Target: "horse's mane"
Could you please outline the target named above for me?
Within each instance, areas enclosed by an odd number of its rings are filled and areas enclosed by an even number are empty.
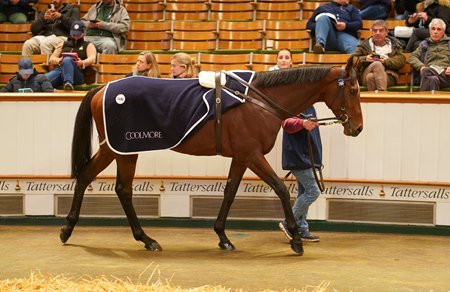
[[[256,73],[254,80],[256,86],[263,87],[268,87],[276,85],[281,85],[295,83],[310,83],[318,81],[323,79],[329,72],[332,66],[305,66],[302,67],[283,69],[271,71],[261,72]]]

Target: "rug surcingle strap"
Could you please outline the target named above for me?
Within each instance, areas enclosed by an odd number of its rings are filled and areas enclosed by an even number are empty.
[[[221,100],[221,88],[222,90],[221,81],[221,74],[223,74],[219,71],[215,73],[215,105],[216,117],[215,121],[216,121],[215,125],[216,135],[216,152],[217,156],[222,154],[222,150],[221,143],[222,142],[221,135],[221,109],[222,105]]]

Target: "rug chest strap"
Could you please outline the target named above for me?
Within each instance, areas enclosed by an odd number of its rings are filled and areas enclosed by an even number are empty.
[[[215,72],[215,101],[216,121],[215,125],[216,135],[216,151],[217,155],[221,155],[222,151],[221,142],[222,142],[221,135],[221,72]]]

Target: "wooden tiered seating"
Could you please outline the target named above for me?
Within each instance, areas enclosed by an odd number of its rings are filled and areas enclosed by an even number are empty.
[[[279,20],[297,20],[301,19],[301,10],[299,1],[291,1],[287,0],[283,1],[267,1],[263,0],[261,1],[257,1],[256,8],[256,19]]]
[[[126,73],[127,74],[133,71],[133,67],[136,63],[138,56],[138,54],[98,54],[97,59],[97,65],[96,65],[98,73],[97,74],[96,83],[105,83],[125,77]]]
[[[37,2],[35,7],[37,11],[37,13],[39,13],[44,10],[48,8],[50,4],[52,4],[53,1],[51,0],[41,0],[37,1]]]
[[[158,0],[126,0],[123,4],[127,11],[131,21],[141,20],[150,21],[163,20],[164,16],[164,8]]]
[[[213,21],[172,21],[171,31],[167,32],[168,36],[170,40],[170,45],[168,49],[173,50],[213,50],[216,48],[217,32],[217,22]]]
[[[25,41],[31,37],[30,24],[10,24],[2,23],[0,26],[0,51],[11,51],[22,52],[22,46]]]
[[[303,65],[345,65],[347,62],[348,58],[350,58],[351,54],[318,54],[310,52],[304,52],[303,55]]]
[[[199,2],[200,1],[175,1],[169,0],[162,3],[164,10],[164,19],[167,20],[208,20],[209,8],[207,3],[203,1]]]
[[[80,8],[80,17],[83,17],[94,4],[96,4],[97,1],[95,0],[77,0],[78,4],[78,5]]]
[[[285,48],[289,48],[291,50],[308,50],[310,47],[310,35],[306,28],[306,20],[284,21],[269,20],[265,22],[265,27],[263,32],[265,41],[265,48],[271,48],[277,50]],[[268,42],[270,44],[268,47]]]
[[[364,40],[370,37],[371,37],[371,29],[374,22],[373,20],[363,20],[363,25],[361,30],[359,31],[361,40]],[[405,24],[405,20],[386,19],[385,21],[388,27],[389,31],[393,31],[394,30],[396,26],[404,26]]]
[[[307,1],[302,1],[301,4],[301,19],[307,20],[312,16],[314,12],[321,4],[327,3],[329,2],[322,2],[309,0]]]
[[[212,0],[209,5],[210,5],[210,20],[255,20],[255,1],[251,0],[228,0],[224,1]]]
[[[15,76],[18,71],[18,63],[20,58],[25,56],[18,54],[6,54],[2,53],[4,54],[0,54],[0,83],[3,84],[8,83],[11,78]],[[48,63],[48,55],[44,54],[38,54],[34,55],[26,56],[32,59],[34,67],[39,73],[46,73],[46,67]]]
[[[253,50],[258,50],[263,48],[263,37],[262,33],[264,21],[260,20],[261,21],[246,21],[242,22],[230,21],[219,21],[218,44],[217,49],[224,49],[228,50],[230,49]]]
[[[132,21],[130,27],[130,31],[127,36],[128,41],[127,50],[165,50],[169,48],[169,37],[167,32],[171,30],[171,21],[155,22],[142,22]]]
[[[238,54],[231,54],[203,53],[199,53],[198,65],[199,71],[209,71],[232,70],[248,70],[248,65],[250,62],[250,53]]]
[[[250,55],[250,62],[247,66],[248,70],[257,71],[255,72],[262,71],[268,71],[270,67],[272,67],[276,64],[277,60],[276,61],[277,56],[276,52],[272,53],[257,53],[251,52]]]

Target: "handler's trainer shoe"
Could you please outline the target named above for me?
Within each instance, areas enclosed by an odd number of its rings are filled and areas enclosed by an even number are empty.
[[[318,242],[320,241],[320,237],[315,235],[312,235],[308,230],[307,232],[301,233],[301,240],[307,242]]]
[[[289,240],[292,240],[292,236],[288,229],[287,230],[287,226],[285,222],[283,221],[284,222],[279,222],[278,227],[279,225],[280,230],[283,231],[283,232]]]

